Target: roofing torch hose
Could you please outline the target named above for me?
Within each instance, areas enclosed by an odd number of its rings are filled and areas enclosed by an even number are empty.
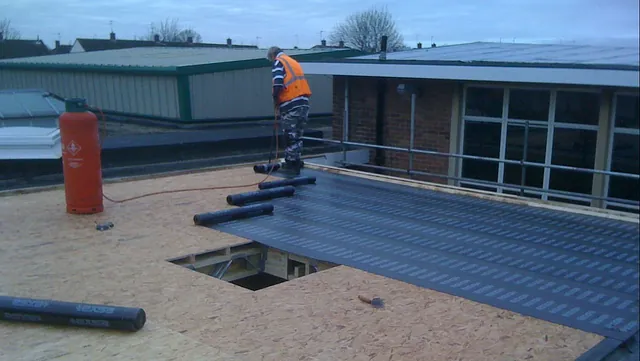
[[[196,191],[207,191],[216,190],[233,189],[253,187],[258,186],[269,179],[275,167],[271,167],[265,177],[265,178],[258,182],[249,184],[208,187],[188,188],[184,188],[169,190],[147,193],[132,197],[118,200],[111,198],[103,193],[104,199],[114,203],[122,203],[146,197],[163,194]],[[278,129],[278,116],[277,112],[274,112],[273,132],[268,163],[271,164],[273,152],[273,144],[275,141],[275,154],[274,161],[277,161],[279,152]],[[106,133],[106,117],[100,108],[91,105],[91,108],[96,109],[100,114],[104,129],[104,133]],[[101,147],[102,148],[103,137],[100,137]]]

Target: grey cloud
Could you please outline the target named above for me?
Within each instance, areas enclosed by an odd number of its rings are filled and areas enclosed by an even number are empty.
[[[183,25],[193,27],[209,42],[223,42],[228,35],[238,43],[255,43],[256,37],[260,37],[259,46],[276,44],[287,47],[296,44],[304,47],[318,44],[321,30],[328,34],[336,23],[355,11],[363,10],[374,4],[386,4],[353,0],[282,0],[275,2],[265,2],[261,0],[194,0],[190,1],[170,0],[145,1],[141,0],[59,0],[54,8],[47,0],[0,0],[1,17],[7,16],[24,36],[33,38],[37,35],[51,44],[59,32],[64,43],[70,42],[77,37],[108,36],[110,20],[119,38],[128,38],[146,33],[150,23],[160,21],[168,17],[178,18]],[[449,2],[434,0],[405,0],[400,2],[386,2],[407,42],[413,45],[416,41],[429,42],[432,36],[437,43],[449,43],[516,38],[517,41],[587,40],[624,39],[628,42],[638,37],[638,0],[460,0]]]

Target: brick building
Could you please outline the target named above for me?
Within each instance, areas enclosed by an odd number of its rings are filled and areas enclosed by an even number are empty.
[[[622,175],[590,173],[573,169],[592,169],[638,175],[639,131],[639,48],[489,43],[471,43],[458,45],[363,56],[332,61],[303,63],[306,74],[332,75],[334,80],[334,140],[344,140],[344,123],[348,124],[348,141],[408,149],[409,145],[412,96],[414,92],[414,149],[457,155],[490,158],[494,160],[464,158],[453,156],[413,153],[412,177],[459,186],[550,200],[626,210],[637,211],[640,198],[638,179]],[[364,168],[408,177],[409,152],[390,149],[371,149],[370,163]]]

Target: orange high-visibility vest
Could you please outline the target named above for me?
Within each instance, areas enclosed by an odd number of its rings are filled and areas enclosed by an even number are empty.
[[[300,96],[311,96],[311,91],[302,69],[299,63],[287,55],[283,54],[276,58],[278,60],[282,63],[285,69],[284,85],[284,89],[279,93],[278,100],[280,104],[288,101]]]

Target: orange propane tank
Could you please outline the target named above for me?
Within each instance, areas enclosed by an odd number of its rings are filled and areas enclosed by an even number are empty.
[[[61,140],[63,169],[66,204],[66,212],[74,214],[90,214],[99,213],[104,210],[103,201],[101,159],[101,147],[99,137],[98,120],[95,114],[87,110],[86,100],[82,99],[66,99],[65,104],[65,111],[59,118],[59,124]]]

